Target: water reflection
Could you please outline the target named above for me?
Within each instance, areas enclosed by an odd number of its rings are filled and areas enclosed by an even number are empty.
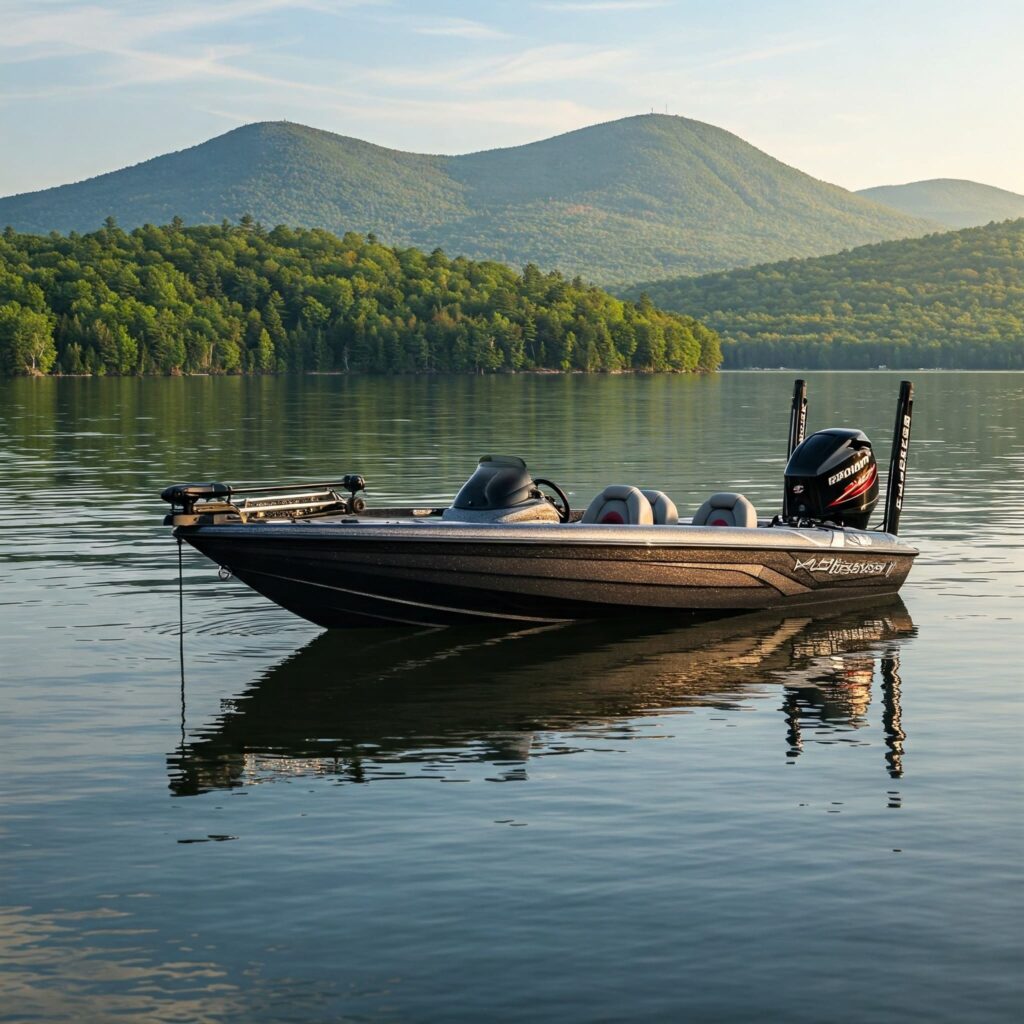
[[[800,674],[805,677],[800,681],[786,684],[783,708],[785,713],[790,757],[795,758],[804,750],[804,730],[809,722],[814,729],[829,729],[838,725],[856,729],[866,724],[866,716],[871,700],[876,661],[875,657],[839,656],[832,654],[813,660]],[[891,778],[900,778],[903,773],[903,740],[900,696],[899,655],[894,653],[880,658],[883,711],[882,721],[887,749],[886,762]]]
[[[258,678],[247,692],[223,701],[221,715],[183,741],[168,759],[172,793],[183,796],[313,773],[359,783],[395,777],[453,780],[460,762],[486,762],[497,767],[496,782],[524,779],[528,761],[638,737],[645,717],[705,708],[737,713],[758,700],[777,699],[782,685],[782,726],[791,759],[799,755],[808,741],[839,743],[867,724],[876,667],[880,666],[887,768],[894,778],[902,774],[903,739],[899,701],[898,644],[914,634],[914,625],[903,603],[896,599],[882,607],[838,609],[817,617],[756,613],[679,629],[580,623],[499,635],[463,630],[326,632]]]
[[[109,895],[100,907],[81,910],[40,911],[26,906],[0,907],[0,959],[6,967],[0,975],[0,1019],[10,1021],[70,1022],[125,1020],[165,1024],[252,1019],[252,1005],[261,1005],[268,1020],[294,1019],[288,1014],[316,999],[320,992],[281,979],[270,987],[250,970],[244,991],[230,967],[219,961],[209,948],[197,949],[181,939],[159,943],[155,929],[140,926],[136,910],[116,909],[112,904],[125,901]],[[152,898],[152,893],[135,893],[129,904]]]

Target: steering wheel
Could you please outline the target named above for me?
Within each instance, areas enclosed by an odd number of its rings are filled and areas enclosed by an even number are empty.
[[[570,504],[567,497],[560,487],[548,479],[542,478],[535,478],[533,482],[539,488],[543,485],[555,492],[559,501],[556,501],[546,495],[541,495],[552,504],[558,514],[560,522],[565,523],[570,522],[571,512]]]

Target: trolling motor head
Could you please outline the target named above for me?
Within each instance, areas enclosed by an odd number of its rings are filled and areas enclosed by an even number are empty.
[[[877,464],[870,441],[862,431],[854,429],[833,428],[817,432],[800,443],[792,453],[785,471],[785,507],[792,517],[865,529],[879,496]]]

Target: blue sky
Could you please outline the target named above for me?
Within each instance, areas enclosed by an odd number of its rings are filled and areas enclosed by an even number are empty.
[[[727,129],[787,163],[849,189],[935,177],[964,177],[1024,193],[1024,4],[1018,0],[979,0],[973,4],[918,0],[858,3],[655,0],[502,0],[419,2],[414,0],[0,0],[0,194],[33,190],[80,179],[200,142],[248,121],[287,119],[405,150],[454,153],[524,143],[594,123],[654,109],[703,120]]]

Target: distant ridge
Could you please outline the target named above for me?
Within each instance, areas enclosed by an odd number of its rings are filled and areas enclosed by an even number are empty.
[[[1024,217],[1024,195],[968,180],[956,179],[932,179],[900,185],[881,186],[860,190],[857,194],[906,214],[939,222],[952,228],[980,226],[992,222]]]
[[[892,368],[1024,369],[1024,218],[917,238],[878,243],[826,256],[780,262],[697,277],[683,277],[634,285],[622,293],[635,300],[646,294],[656,306],[696,316],[722,335],[725,367],[873,368],[883,363]]]
[[[520,265],[530,262],[602,282],[621,282],[676,273],[697,273],[789,257],[822,254],[871,241],[919,235],[938,226],[817,180],[772,158],[731,133],[705,123],[668,115],[642,115],[588,127],[529,145],[458,156],[413,155],[289,122],[264,122],[238,128],[203,144],[74,184],[0,199],[0,224],[35,233],[95,230],[110,215],[124,228],[169,222],[177,214],[187,223],[236,221],[247,213],[268,227],[281,224],[375,233],[387,244],[412,245]]]

